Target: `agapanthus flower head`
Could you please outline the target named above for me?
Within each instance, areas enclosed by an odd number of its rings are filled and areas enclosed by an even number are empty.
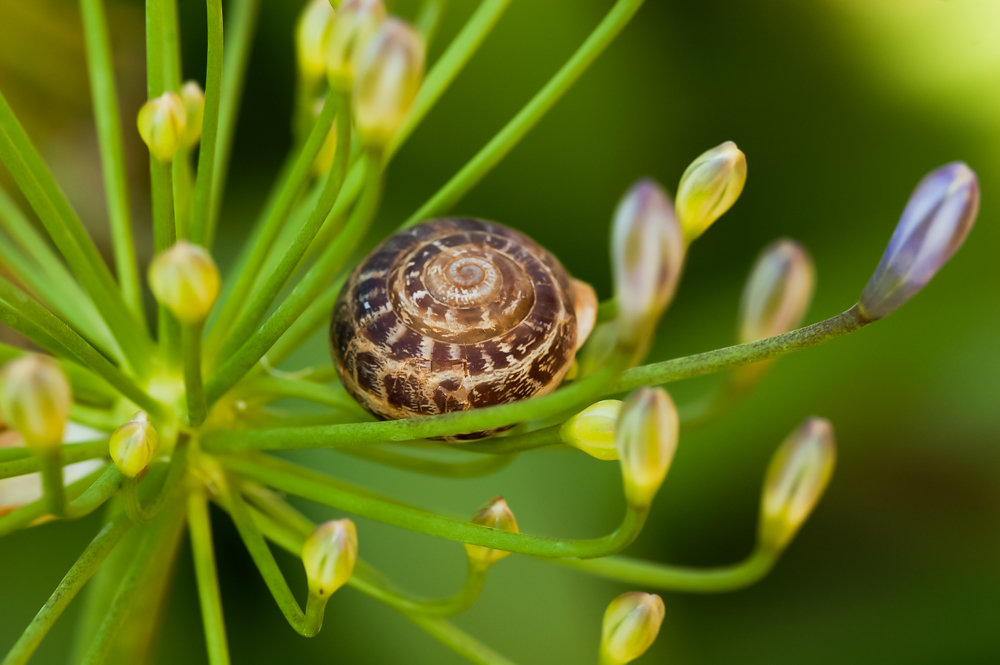
[[[963,162],[953,162],[931,172],[918,184],[907,205],[876,270],[866,286],[858,303],[859,312],[869,320],[877,320],[889,314],[907,301],[922,289],[963,243],[975,220],[979,205],[979,186],[976,174]]]
[[[26,445],[41,450],[49,450],[58,447],[62,442],[72,402],[72,395],[69,383],[62,369],[56,361],[46,356],[29,354],[8,362],[0,372],[0,413],[4,421],[19,433]]]
[[[644,654],[656,639],[665,615],[665,608],[661,597],[655,594],[640,592],[627,592],[614,599],[608,606],[605,612],[602,625],[601,654],[602,665],[622,665],[630,662]]]
[[[300,74],[307,83],[320,80],[326,72],[326,49],[334,18],[334,10],[329,0],[312,0],[303,7],[296,28],[296,54]]]
[[[310,592],[323,597],[328,597],[347,582],[352,575],[358,552],[358,539],[355,524],[349,519],[341,519],[326,522],[318,526],[305,542],[302,552],[302,559],[305,569]]]
[[[563,442],[601,460],[614,460],[619,458],[615,440],[615,431],[617,422],[620,415],[623,402],[619,400],[609,399],[592,404],[569,419],[560,428],[560,435]]]
[[[363,49],[358,59],[353,91],[354,110],[357,129],[363,143],[370,146],[384,146],[397,131],[404,121],[416,97],[423,79],[425,60],[425,47],[423,38],[410,25],[398,19],[390,18],[384,21]]]
[[[481,507],[474,516],[471,521],[476,524],[517,534],[519,530],[515,517],[502,495],[493,498]],[[465,548],[470,562],[481,567],[488,567],[510,554],[506,551],[474,545],[466,544]]]
[[[109,450],[112,459],[124,476],[135,477],[149,466],[156,454],[159,443],[159,438],[156,430],[146,413],[140,411],[128,422],[117,428],[110,437]]]
[[[745,285],[741,298],[740,307],[738,341],[744,343],[777,335],[793,329],[800,323],[811,300],[815,281],[815,273],[812,261],[807,251],[798,243],[789,239],[779,239],[766,246],[756,260]]]
[[[185,129],[182,136],[182,144],[187,147],[191,147],[197,144],[201,137],[204,112],[205,97],[204,92],[199,83],[193,80],[189,80],[182,85],[180,96],[185,108]]]
[[[777,551],[784,548],[811,513],[826,487],[832,474],[835,458],[835,445],[832,425],[826,419],[811,417],[787,437],[775,452],[767,469],[762,496],[758,538],[760,547],[770,551]]]
[[[681,228],[668,194],[652,179],[643,179],[633,185],[618,205],[615,213],[612,232],[612,261],[615,293],[618,309],[619,341],[624,344],[645,345],[652,333],[656,323],[675,293],[684,258],[685,244]]]
[[[676,210],[683,229],[685,240],[689,243],[696,239],[733,205],[740,195],[746,182],[747,166],[745,155],[732,141],[727,141],[699,155],[685,170],[678,185]]]
[[[149,100],[141,107],[137,117],[137,126],[141,137],[152,155],[161,162],[170,162],[183,143],[187,125],[185,104],[180,95],[169,90],[158,97]]]
[[[218,295],[220,287],[219,271],[209,253],[202,247],[182,240],[155,257],[149,267],[149,282],[155,298],[173,313],[178,320],[187,323],[200,323],[207,317]]]
[[[648,508],[663,482],[673,458],[678,440],[679,420],[675,405],[665,389],[644,387],[632,392],[623,404],[616,428],[615,439],[623,476],[626,500],[634,508],[643,510]]]
[[[326,41],[325,66],[330,85],[333,90],[344,93],[350,92],[357,72],[358,62],[362,52],[388,15],[383,0],[344,0],[337,8]]]

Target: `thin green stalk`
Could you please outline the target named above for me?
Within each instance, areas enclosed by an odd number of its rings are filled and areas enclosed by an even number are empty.
[[[80,0],[93,108],[101,156],[109,218],[116,269],[123,296],[136,318],[143,321],[142,295],[134,246],[121,122],[114,73],[112,50],[103,0]]]
[[[222,92],[223,58],[223,20],[221,0],[207,0],[207,55],[205,95],[202,133],[200,142],[194,200],[194,206],[191,222],[191,237],[194,243],[205,245],[209,235],[208,222],[212,207],[212,199],[214,195],[213,184],[216,171],[216,166],[219,125],[220,99]]]
[[[21,635],[6,656],[2,665],[24,665],[28,661],[56,621],[132,526],[128,520],[120,518],[105,525],[83,551]]]
[[[717,593],[737,590],[754,584],[766,575],[777,562],[773,554],[757,550],[737,564],[712,568],[702,568],[670,565],[618,556],[595,559],[561,559],[552,561],[560,565],[576,569],[601,577],[647,589],[659,589],[668,591],[698,593]]]
[[[103,408],[97,408],[86,406],[76,402],[71,405],[70,419],[74,422],[103,431],[112,431],[122,424],[120,416],[121,415]]]
[[[206,342],[210,357],[214,356],[249,300],[258,275],[271,252],[275,241],[284,225],[292,205],[307,181],[314,161],[331,128],[338,109],[338,103],[334,95],[329,95],[305,143],[299,153],[291,172],[267,217],[250,255],[241,270],[230,294],[222,306],[218,317],[213,325]]]
[[[176,241],[171,163],[162,163],[150,154],[151,197],[152,201],[154,253],[159,254],[172,246]],[[158,338],[162,347],[166,350],[167,358],[172,364],[177,359],[179,344],[179,326],[166,307],[162,304],[157,305]]]
[[[5,515],[0,517],[0,537],[31,525],[46,516],[46,500],[42,498],[19,507]],[[79,499],[85,491],[103,478],[108,471],[104,469],[98,469],[66,487],[66,495],[71,498],[70,505],[79,510],[81,506]],[[88,494],[88,498],[83,507],[89,506],[93,496]]]
[[[448,0],[424,0],[419,12],[414,20],[414,25],[419,33],[423,36],[425,45],[429,46],[432,41],[438,27],[446,6]]]
[[[125,354],[131,366],[143,374],[149,369],[152,344],[146,332],[144,324],[133,315],[83,224],[56,183],[44,162],[15,116],[4,96],[0,93],[0,161],[4,162],[61,253],[100,313]]]
[[[647,514],[629,508],[621,524],[607,536],[588,539],[558,539],[507,532],[444,516],[413,507],[280,460],[263,456],[247,457],[225,456],[219,460],[228,469],[255,481],[308,500],[406,529],[438,537],[507,551],[544,557],[598,557],[618,552],[632,542],[641,529]]]
[[[337,152],[333,163],[323,183],[318,201],[288,247],[283,249],[279,263],[267,271],[264,279],[253,292],[248,303],[242,306],[241,314],[234,325],[226,332],[228,336],[220,348],[219,355],[226,357],[240,347],[254,331],[295,269],[306,250],[331,212],[346,177],[347,160],[350,149],[350,134],[351,122],[348,96],[333,94],[333,104],[337,118]]]
[[[152,499],[144,507],[140,495],[140,479],[125,477],[122,482],[122,495],[125,512],[134,523],[143,524],[152,521],[165,505],[173,499],[177,493],[184,489],[189,467],[188,468],[189,441],[186,435],[182,435],[174,451],[162,483],[158,483],[160,473],[147,473],[142,479],[142,490],[148,495],[152,495]]]
[[[205,495],[201,491],[190,494],[187,515],[204,631],[210,665],[228,665],[230,660],[213,544],[209,511]]]
[[[341,410],[357,413],[363,417],[365,413],[355,400],[340,386],[331,387],[312,381],[276,376],[263,376],[247,383],[245,390],[256,398],[266,398],[270,400],[283,399],[299,399]]]
[[[361,197],[342,233],[335,243],[326,248],[320,257],[281,305],[269,316],[255,333],[217,369],[206,385],[206,396],[210,406],[252,369],[277,340],[323,291],[348,259],[368,230],[377,208],[381,186],[381,157],[370,153],[366,158],[365,183]]]
[[[568,90],[622,30],[642,4],[643,0],[618,0],[603,20],[571,57],[549,81],[507,125],[429,200],[403,223],[403,227],[410,226],[428,218],[436,216],[452,206],[460,199],[507,155],[510,151],[541,119]]]
[[[726,370],[779,356],[791,352],[817,345],[843,335],[856,331],[871,322],[862,317],[855,306],[849,310],[814,324],[769,338],[632,368],[626,371],[610,392],[625,392],[641,386],[667,383]]]
[[[447,478],[466,478],[479,477],[495,473],[509,466],[517,456],[511,454],[505,455],[501,454],[480,456],[470,460],[456,461],[448,461],[416,456],[411,454],[389,450],[382,446],[339,447],[338,452],[386,466],[422,474]]]
[[[174,236],[178,239],[191,239],[191,232],[192,192],[194,185],[194,179],[191,166],[191,148],[181,146],[176,153],[171,162],[174,220]]]
[[[305,611],[301,609],[278,566],[264,538],[253,519],[246,504],[234,484],[236,479],[230,478],[226,490],[226,498],[229,510],[238,531],[246,547],[282,613],[295,631],[304,636],[311,637],[317,634],[321,627],[324,607],[327,599],[318,599],[310,592]]]
[[[347,277],[344,273],[331,284],[311,303],[293,324],[287,328],[273,345],[264,358],[270,366],[278,366],[305,342],[310,337],[318,331],[328,325],[334,304]]]
[[[558,425],[511,436],[500,437],[478,442],[466,444],[457,444],[463,449],[473,452],[504,456],[544,447],[559,445],[563,444],[560,434]]]
[[[42,459],[31,449],[26,447],[14,448],[0,448],[0,479],[33,473],[42,470]],[[108,452],[108,442],[106,438],[94,441],[66,444],[60,446],[60,464],[64,466],[87,460],[104,457]]]
[[[132,378],[123,373],[68,326],[32,299],[5,280],[0,277],[0,321],[17,330],[50,350],[59,349],[93,371],[123,394],[152,415],[163,417],[163,407],[140,388]]]
[[[478,598],[484,585],[488,570],[479,566],[469,565],[465,581],[461,589],[452,596],[438,599],[426,599],[413,596],[396,590],[386,580],[376,584],[369,584],[366,594],[407,614],[418,614],[428,617],[446,618],[460,614],[468,610]],[[354,575],[366,581],[377,579],[369,565],[360,560],[355,567]]]
[[[188,422],[191,427],[198,427],[204,422],[207,412],[202,375],[202,364],[201,341],[203,324],[182,324],[181,330],[182,354],[184,369],[185,391],[188,414]]]
[[[67,507],[67,501],[63,476],[63,462],[61,458],[61,446],[56,446],[49,450],[41,451],[39,455],[41,463],[41,474],[44,496],[50,513],[60,519],[66,515]]]
[[[259,12],[260,0],[243,0],[229,4],[226,23],[228,30],[225,39],[226,47],[224,54],[220,96],[217,147],[213,168],[213,186],[204,238],[204,245],[211,248],[215,236],[227,177],[241,95],[245,78],[257,17]]]
[[[404,613],[404,616],[447,647],[477,665],[516,665],[511,661],[446,620],[424,616],[417,613]]]

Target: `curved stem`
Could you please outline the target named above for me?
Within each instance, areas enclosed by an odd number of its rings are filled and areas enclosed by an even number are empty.
[[[712,568],[674,566],[619,556],[596,559],[557,559],[554,563],[586,572],[590,574],[649,589],[698,593],[716,593],[737,590],[753,584],[765,576],[775,564],[775,555],[756,549],[751,555],[737,564]]]
[[[460,199],[506,156],[515,145],[529,132],[586,70],[626,25],[642,4],[643,0],[618,0],[603,20],[571,57],[535,96],[522,109],[513,119],[428,201],[405,221],[402,226],[409,226],[439,214],[452,206]]]
[[[156,490],[146,490],[155,493],[148,506],[143,506],[140,497],[140,484],[137,478],[124,478],[122,482],[122,494],[124,507],[127,514],[132,521],[138,524],[144,524],[153,520],[163,507],[170,500],[181,490],[188,471],[188,453],[190,447],[186,439],[178,442],[164,479]],[[146,487],[150,486],[153,474],[147,473],[145,477]]]
[[[220,458],[220,463],[225,467],[255,481],[308,500],[416,532],[443,538],[507,551],[544,557],[575,557],[586,558],[604,556],[619,551],[632,542],[641,530],[647,513],[629,508],[621,524],[611,533],[602,537],[576,540],[540,537],[503,531],[435,514],[335,480],[323,475],[274,458],[258,455],[253,458],[230,456]]]
[[[223,69],[223,43],[224,39],[222,5],[221,0],[206,0],[207,18],[207,44],[205,92],[202,132],[200,142],[194,198],[194,205],[190,227],[190,236],[194,243],[205,245],[208,234],[208,219],[212,209],[213,183],[216,171],[217,147],[220,103]]]

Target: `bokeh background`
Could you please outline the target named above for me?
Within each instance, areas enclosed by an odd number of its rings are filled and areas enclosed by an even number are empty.
[[[731,343],[741,283],[760,247],[783,235],[809,246],[818,269],[818,290],[809,318],[816,321],[851,305],[873,270],[914,184],[932,167],[962,159],[980,173],[982,213],[965,246],[925,291],[890,318],[858,333],[782,360],[750,398],[720,421],[685,433],[650,526],[629,553],[676,563],[714,565],[736,561],[752,547],[760,481],[770,453],[785,435],[811,413],[833,420],[840,460],[828,494],[772,574],[751,589],[723,595],[664,594],[668,615],[657,643],[641,662],[688,664],[972,664],[1000,662],[1000,232],[997,201],[1000,179],[1000,4],[992,0],[651,0],[615,44],[513,153],[455,209],[517,226],[554,251],[574,274],[609,294],[607,228],[617,199],[638,176],[653,176],[672,189],[691,158],[726,139],[734,139],[749,157],[748,184],[739,204],[694,245],[678,299],[663,323],[653,358],[665,358]],[[555,71],[612,3],[607,0],[515,1],[489,41],[392,164],[378,233],[389,230],[445,182]],[[76,4],[67,0],[0,1],[0,84],[96,234],[106,229]],[[295,455],[340,476],[454,515],[468,515],[494,494],[505,494],[525,532],[578,536],[598,535],[613,527],[622,509],[617,468],[567,450],[526,453],[504,472],[481,480],[431,480],[321,451]],[[330,603],[323,633],[312,641],[297,637],[284,622],[223,515],[214,515],[228,625],[235,663],[447,664],[464,662],[388,609],[346,588]],[[520,556],[496,566],[479,603],[456,622],[519,663],[592,663],[605,603],[628,588]],[[267,0],[253,53],[218,252],[223,263],[239,246],[289,143],[294,64],[291,37],[300,2]],[[69,525],[47,525],[0,540],[0,646],[12,643],[97,526],[93,518]],[[359,520],[363,555],[410,589],[430,595],[450,594],[464,575],[462,547]],[[141,2],[111,2],[111,10],[137,212],[147,210],[145,154],[129,124],[144,93]],[[155,652],[158,663],[200,663],[205,659],[188,550],[183,548]],[[203,78],[202,2],[181,0],[185,76]],[[72,608],[36,657],[39,663],[64,663],[77,611]],[[432,58],[474,7],[473,1],[452,0]],[[671,387],[681,405],[713,389],[714,378]],[[325,342],[319,337],[294,362],[324,358]],[[305,588],[296,560],[281,557],[294,588]],[[407,16],[418,3],[398,0],[394,9]]]

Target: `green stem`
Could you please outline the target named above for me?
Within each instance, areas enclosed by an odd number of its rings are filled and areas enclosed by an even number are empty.
[[[124,478],[122,484],[122,493],[125,512],[134,523],[141,524],[151,522],[167,503],[173,499],[177,493],[183,489],[188,474],[188,456],[190,447],[187,435],[183,435],[175,448],[163,481],[157,487],[158,473],[147,473],[143,478],[143,489],[154,496],[147,506],[143,506],[140,496],[140,481],[136,478]]]
[[[191,219],[193,179],[191,164],[191,148],[180,147],[171,161],[172,182],[173,192],[174,228],[174,237],[178,239],[190,239],[191,235],[190,227]]]
[[[335,159],[321,189],[319,199],[289,246],[285,248],[277,265],[266,271],[265,279],[259,284],[234,325],[227,332],[228,336],[218,354],[225,358],[239,348],[254,331],[295,269],[306,250],[331,212],[345,179],[350,149],[350,134],[351,120],[349,110],[350,99],[345,95],[333,95],[332,105],[336,112],[338,141]],[[267,250],[272,251],[274,247],[268,246]]]
[[[252,369],[277,340],[328,285],[350,256],[366,233],[374,217],[380,195],[381,181],[381,156],[369,153],[366,157],[365,184],[360,200],[352,213],[351,218],[336,242],[325,249],[320,257],[286,299],[264,322],[260,327],[214,374],[205,387],[207,399],[210,406]]]
[[[459,444],[455,446],[473,452],[494,455],[508,455],[544,447],[559,445],[563,444],[560,434],[558,425],[507,437],[500,437],[484,441],[465,444]]]
[[[94,114],[101,156],[116,269],[124,298],[137,319],[144,321],[142,306],[142,295],[134,246],[121,122],[114,76],[112,49],[103,0],[80,0]]]
[[[62,355],[68,355],[97,374],[124,395],[155,417],[161,417],[165,414],[162,406],[147,394],[128,376],[115,366],[62,321],[10,283],[0,277],[0,321],[17,330],[51,351],[58,352]]]
[[[2,665],[24,665],[28,661],[56,621],[132,526],[128,520],[121,518],[105,525],[88,545],[63,578],[59,584],[7,654]]]
[[[369,565],[362,561],[358,561],[353,575],[367,584],[366,594],[404,613],[444,618],[461,614],[470,608],[479,597],[485,582],[488,569],[478,566],[468,565],[466,579],[461,589],[453,595],[446,598],[436,599],[425,599],[412,596],[396,590],[385,580],[374,581],[379,577]]]
[[[296,632],[309,638],[317,634],[321,627],[323,611],[326,599],[318,599],[310,592],[305,612],[301,609],[278,566],[264,538],[253,519],[248,508],[235,485],[235,478],[230,478],[225,491],[228,507],[237,529],[246,547],[282,613]]]
[[[74,274],[104,319],[134,369],[143,374],[149,369],[152,344],[145,330],[144,323],[138,320],[130,310],[94,243],[15,116],[4,96],[0,93],[0,161],[4,162]]]
[[[241,95],[246,73],[256,20],[259,12],[260,0],[242,0],[230,4],[226,23],[229,32],[225,40],[227,47],[224,54],[219,107],[218,133],[216,155],[213,165],[214,174],[209,216],[207,220],[203,245],[212,247],[216,231],[227,177]]]
[[[473,663],[480,665],[515,665],[512,661],[491,649],[449,622],[439,618],[428,617],[415,613],[404,613],[404,616],[446,646]]]
[[[63,475],[63,464],[60,447],[56,446],[49,450],[40,451],[39,455],[42,464],[41,473],[44,496],[50,513],[59,519],[66,515],[67,503]]]
[[[205,495],[200,491],[191,493],[188,502],[188,521],[190,537],[208,656],[210,665],[228,665],[230,660],[213,544],[209,511]]]
[[[232,290],[223,304],[218,317],[209,334],[206,345],[211,357],[215,356],[224,339],[222,335],[229,335],[245,305],[251,298],[254,285],[287,219],[289,211],[303,188],[311,172],[313,163],[332,126],[339,104],[334,95],[329,95],[326,101],[281,190],[269,212],[246,263],[242,267]]]
[[[245,457],[227,456],[219,459],[223,466],[252,480],[305,499],[399,527],[433,536],[507,551],[544,557],[577,557],[584,558],[604,556],[619,551],[632,542],[641,530],[646,514],[629,508],[620,526],[606,536],[588,539],[556,539],[502,531],[425,511],[330,478],[326,476],[277,459],[263,456]]]
[[[855,306],[847,311],[814,324],[773,337],[628,369],[610,392],[625,392],[641,386],[667,383],[726,370],[779,356],[794,351],[814,346],[857,330],[871,322],[862,317]]]
[[[221,0],[208,0],[206,4],[207,14],[207,56],[204,110],[202,132],[200,142],[194,200],[194,206],[191,222],[191,237],[194,243],[205,245],[209,235],[208,222],[212,210],[213,182],[216,171],[216,166],[223,68],[223,20]]]
[[[553,560],[554,563],[586,572],[590,574],[647,589],[697,593],[717,593],[737,590],[757,582],[769,572],[775,563],[774,554],[756,550],[749,557],[734,565],[709,568],[674,566],[618,556],[599,559],[567,559]]]
[[[438,27],[446,5],[446,0],[424,0],[420,10],[414,20],[414,25],[423,38],[425,45],[429,46],[432,41]]]
[[[170,248],[176,240],[173,200],[171,163],[162,163],[150,154],[151,195],[152,199],[154,252],[158,254]],[[157,305],[158,337],[161,345],[166,351],[168,361],[172,364],[176,361],[179,342],[179,326],[163,303]]]
[[[43,465],[41,457],[31,449],[24,447],[20,448],[0,448],[0,479],[28,474],[40,471]],[[68,444],[64,444],[60,449],[60,463],[64,466],[87,460],[104,457],[108,452],[108,442],[105,438],[100,440]]]
[[[299,399],[354,413],[363,417],[368,416],[354,399],[340,386],[331,387],[312,381],[276,376],[269,376],[265,375],[248,382],[241,389],[257,398],[280,399]]]
[[[0,517],[0,537],[31,525],[46,515],[47,501],[43,498],[19,507],[5,515]],[[106,469],[99,469],[69,485],[66,489],[67,496],[72,497],[69,505],[74,505],[85,491],[104,476]]]
[[[272,366],[278,366],[310,337],[319,330],[329,324],[329,320],[336,300],[343,285],[347,278],[345,274],[337,278],[312,302],[292,325],[284,331],[265,356],[265,360]]]
[[[203,324],[182,324],[181,329],[182,355],[184,366],[185,391],[188,414],[188,422],[191,427],[198,427],[204,422],[207,410],[203,385],[201,343]]]
[[[472,460],[458,461],[447,461],[420,457],[410,454],[389,450],[382,446],[366,446],[362,447],[346,447],[337,449],[338,452],[386,466],[427,475],[449,478],[467,478],[483,476],[498,472],[511,464],[516,456],[512,454],[503,454],[480,456]]]
[[[603,20],[565,64],[513,119],[428,201],[405,221],[402,226],[410,226],[428,218],[436,216],[455,204],[513,149],[567,91],[622,30],[642,4],[643,0],[618,0]]]

